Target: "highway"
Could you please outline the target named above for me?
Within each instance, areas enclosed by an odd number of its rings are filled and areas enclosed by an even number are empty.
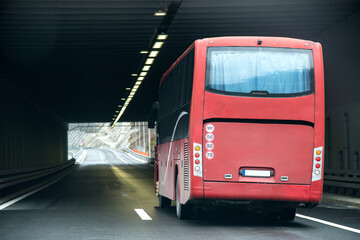
[[[174,203],[171,208],[163,209],[158,208],[158,203],[153,191],[153,169],[152,165],[137,160],[120,151],[99,149],[86,149],[87,155],[83,162],[69,174],[57,182],[5,208],[0,211],[0,240],[38,239],[46,239],[72,240],[89,239],[218,239],[340,239],[345,240],[360,239],[360,209],[343,206],[325,204],[313,209],[298,209],[298,215],[293,222],[269,222],[264,220],[260,214],[239,209],[226,207],[201,212],[197,218],[186,220],[180,220],[176,217]],[[311,221],[303,217],[312,217]],[[322,223],[317,220],[328,221]]]

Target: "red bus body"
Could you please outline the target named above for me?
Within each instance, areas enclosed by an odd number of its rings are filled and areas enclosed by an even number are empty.
[[[324,157],[324,85],[322,51],[321,45],[310,41],[286,38],[268,37],[222,37],[198,40],[184,53],[164,75],[160,85],[164,83],[165,79],[190,51],[194,52],[193,76],[190,109],[188,113],[189,123],[188,137],[158,144],[157,149],[155,168],[155,179],[158,183],[158,194],[172,200],[176,199],[175,194],[176,179],[178,178],[180,203],[185,204],[194,200],[201,201],[206,199],[221,200],[242,200],[275,201],[310,204],[315,205],[320,203],[322,196]],[[311,49],[313,60],[314,90],[311,94],[289,97],[238,96],[214,93],[206,90],[205,82],[206,74],[207,49],[214,47],[259,47],[259,43],[264,48]],[[271,173],[271,176],[262,177],[240,175],[244,169],[248,172],[255,170],[255,174]],[[196,145],[200,147],[200,151],[195,150]],[[200,173],[195,170],[200,169]]]

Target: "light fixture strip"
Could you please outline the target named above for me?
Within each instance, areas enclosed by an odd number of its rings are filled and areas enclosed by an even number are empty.
[[[149,65],[153,64],[154,60],[154,58],[147,58],[147,60],[145,62],[146,65]]]
[[[159,49],[163,46],[164,42],[163,42],[158,41],[154,43],[153,48],[155,49]]]
[[[150,65],[154,63],[155,58],[159,53],[159,51],[155,50],[151,50],[149,54],[149,51],[140,51],[141,54],[148,54],[148,58],[147,58],[140,74],[132,74],[132,76],[138,76],[137,81],[136,81],[123,106],[119,105],[118,107],[121,107],[121,109],[119,113],[116,117],[111,127],[112,129],[119,120],[125,111],[130,102],[147,74],[151,66]],[[167,34],[162,33],[157,36],[156,39],[161,41],[155,41],[152,48],[155,49],[160,49],[163,45],[168,36]],[[157,16],[162,16],[166,15],[166,12],[158,12],[153,15]],[[130,88],[126,88],[126,90],[130,90]],[[120,99],[125,101],[125,98]],[[159,14],[161,15],[156,15]]]

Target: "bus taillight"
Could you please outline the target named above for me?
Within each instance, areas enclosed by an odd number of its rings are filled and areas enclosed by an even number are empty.
[[[194,176],[202,177],[202,148],[201,144],[195,143],[194,142],[193,161],[194,164],[193,171]]]
[[[323,155],[323,147],[319,147],[314,149],[313,164],[313,168],[312,181],[322,180],[322,173]]]

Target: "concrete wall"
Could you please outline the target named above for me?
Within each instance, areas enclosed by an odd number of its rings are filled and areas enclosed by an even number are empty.
[[[348,169],[353,170],[353,159],[355,152],[360,152],[360,12],[356,12],[344,20],[322,31],[310,39],[322,43],[324,56],[326,109],[327,126],[326,133],[327,144],[326,149],[327,163],[325,166],[332,169],[345,168],[345,160],[339,164],[339,152],[342,151],[343,155],[343,159],[345,159],[347,150],[349,160]],[[346,118],[348,119],[347,130],[345,122]],[[349,149],[347,149],[346,142],[348,142]],[[346,130],[348,133],[346,138]]]
[[[39,103],[26,97],[7,81],[0,76],[0,171],[20,169],[34,168],[52,165],[67,161],[67,125],[62,120],[57,118],[55,114],[48,110]]]

